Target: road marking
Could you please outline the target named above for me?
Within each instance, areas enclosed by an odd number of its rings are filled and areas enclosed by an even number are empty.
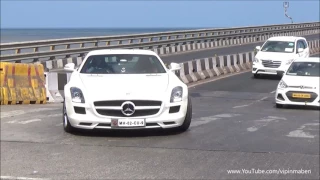
[[[60,114],[52,114],[45,116],[48,117],[58,117],[62,116],[62,113],[58,113]]]
[[[60,123],[55,126],[62,126],[63,124],[64,123]]]
[[[19,122],[19,124],[28,124],[29,123],[41,121],[41,119],[30,119],[32,120],[28,120]]]
[[[38,108],[36,109],[32,109],[27,111],[21,110],[17,110],[5,112],[1,112],[1,119],[4,118],[15,116],[24,115],[22,114],[31,113],[45,111],[52,111],[61,109],[59,108]]]
[[[254,121],[255,125],[251,127],[247,128],[247,131],[252,132],[254,132],[258,130],[263,127],[267,126],[270,122],[275,121],[275,122],[279,122],[279,120],[287,120],[286,118],[273,116],[270,116],[262,118],[258,120],[256,120]]]
[[[219,115],[215,115],[206,117],[202,117],[193,119],[190,126],[193,127],[199,126],[202,125],[209,123],[213,121],[219,120],[223,118],[229,118],[239,116],[242,114],[217,114]]]
[[[20,121],[15,120],[11,121],[6,122],[10,124],[16,124],[14,123],[19,124],[28,124],[29,123],[41,121],[41,119],[29,119],[31,120],[21,121]]]
[[[10,180],[14,180],[12,179],[17,180],[50,180],[46,178],[35,178],[21,177],[7,176],[0,176],[0,178],[1,180],[3,179],[6,180],[4,179]]]
[[[194,127],[198,126],[209,123],[216,120],[218,120],[221,118],[215,118],[214,116],[210,116],[208,117],[202,117],[198,119],[195,120],[197,121],[192,121],[191,125],[189,126]]]
[[[314,126],[312,127],[317,126],[319,126],[319,123],[308,123],[304,124],[296,130],[289,132],[288,135],[285,136],[289,137],[306,138],[315,138],[315,136],[310,134],[309,132],[304,132],[304,130],[317,130],[317,132],[319,131],[319,127],[316,129],[314,129],[310,128],[306,129],[306,126],[312,126],[310,127]]]
[[[269,93],[272,94],[276,92],[276,90],[275,90],[271,92]]]
[[[260,99],[252,102],[248,104],[241,105],[237,106],[232,107],[234,108],[240,108],[249,106],[255,103],[257,103],[264,100],[268,98],[269,97],[264,97]]]
[[[219,114],[214,116],[215,117],[229,118],[239,116],[242,114]]]
[[[1,114],[1,118],[4,118],[14,116],[25,114],[25,111],[21,110],[13,110],[15,111],[3,112]]]

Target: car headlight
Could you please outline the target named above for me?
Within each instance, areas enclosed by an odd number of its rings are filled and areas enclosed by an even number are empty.
[[[85,100],[82,92],[79,88],[73,87],[70,88],[70,89],[72,100],[73,102],[78,103],[85,103]]]
[[[253,62],[255,63],[259,63],[259,59],[258,58],[254,58]]]
[[[287,88],[288,87],[286,83],[282,80],[281,80],[278,85],[278,88]]]
[[[294,59],[291,59],[286,61],[286,65],[288,65],[292,63]]]
[[[182,101],[183,90],[182,87],[178,86],[178,87],[173,88],[170,99],[170,102],[177,102]]]

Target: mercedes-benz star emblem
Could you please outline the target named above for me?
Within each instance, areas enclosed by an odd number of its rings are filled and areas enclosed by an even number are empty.
[[[121,110],[123,114],[127,116],[132,116],[130,115],[134,114],[135,110],[135,106],[134,103],[130,102],[131,101],[128,101],[124,102],[121,106]]]

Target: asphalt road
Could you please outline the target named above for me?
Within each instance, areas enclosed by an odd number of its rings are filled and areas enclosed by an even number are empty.
[[[193,104],[193,121],[189,131],[179,134],[159,131],[125,132],[83,132],[75,135],[64,133],[62,127],[62,104],[6,106],[1,106],[1,176],[46,178],[57,179],[319,179],[319,123],[320,111],[312,109],[300,108],[276,109],[274,102],[274,91],[279,79],[268,77],[261,79],[252,79],[250,72],[238,75],[190,88]],[[292,173],[287,170],[306,170],[304,174]],[[260,172],[263,170],[279,170],[268,174]],[[229,170],[239,170],[239,173],[228,173]]]

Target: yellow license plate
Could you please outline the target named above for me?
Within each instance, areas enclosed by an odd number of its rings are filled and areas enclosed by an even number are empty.
[[[297,98],[311,98],[311,95],[309,94],[298,93],[294,93],[293,92],[292,97]]]

